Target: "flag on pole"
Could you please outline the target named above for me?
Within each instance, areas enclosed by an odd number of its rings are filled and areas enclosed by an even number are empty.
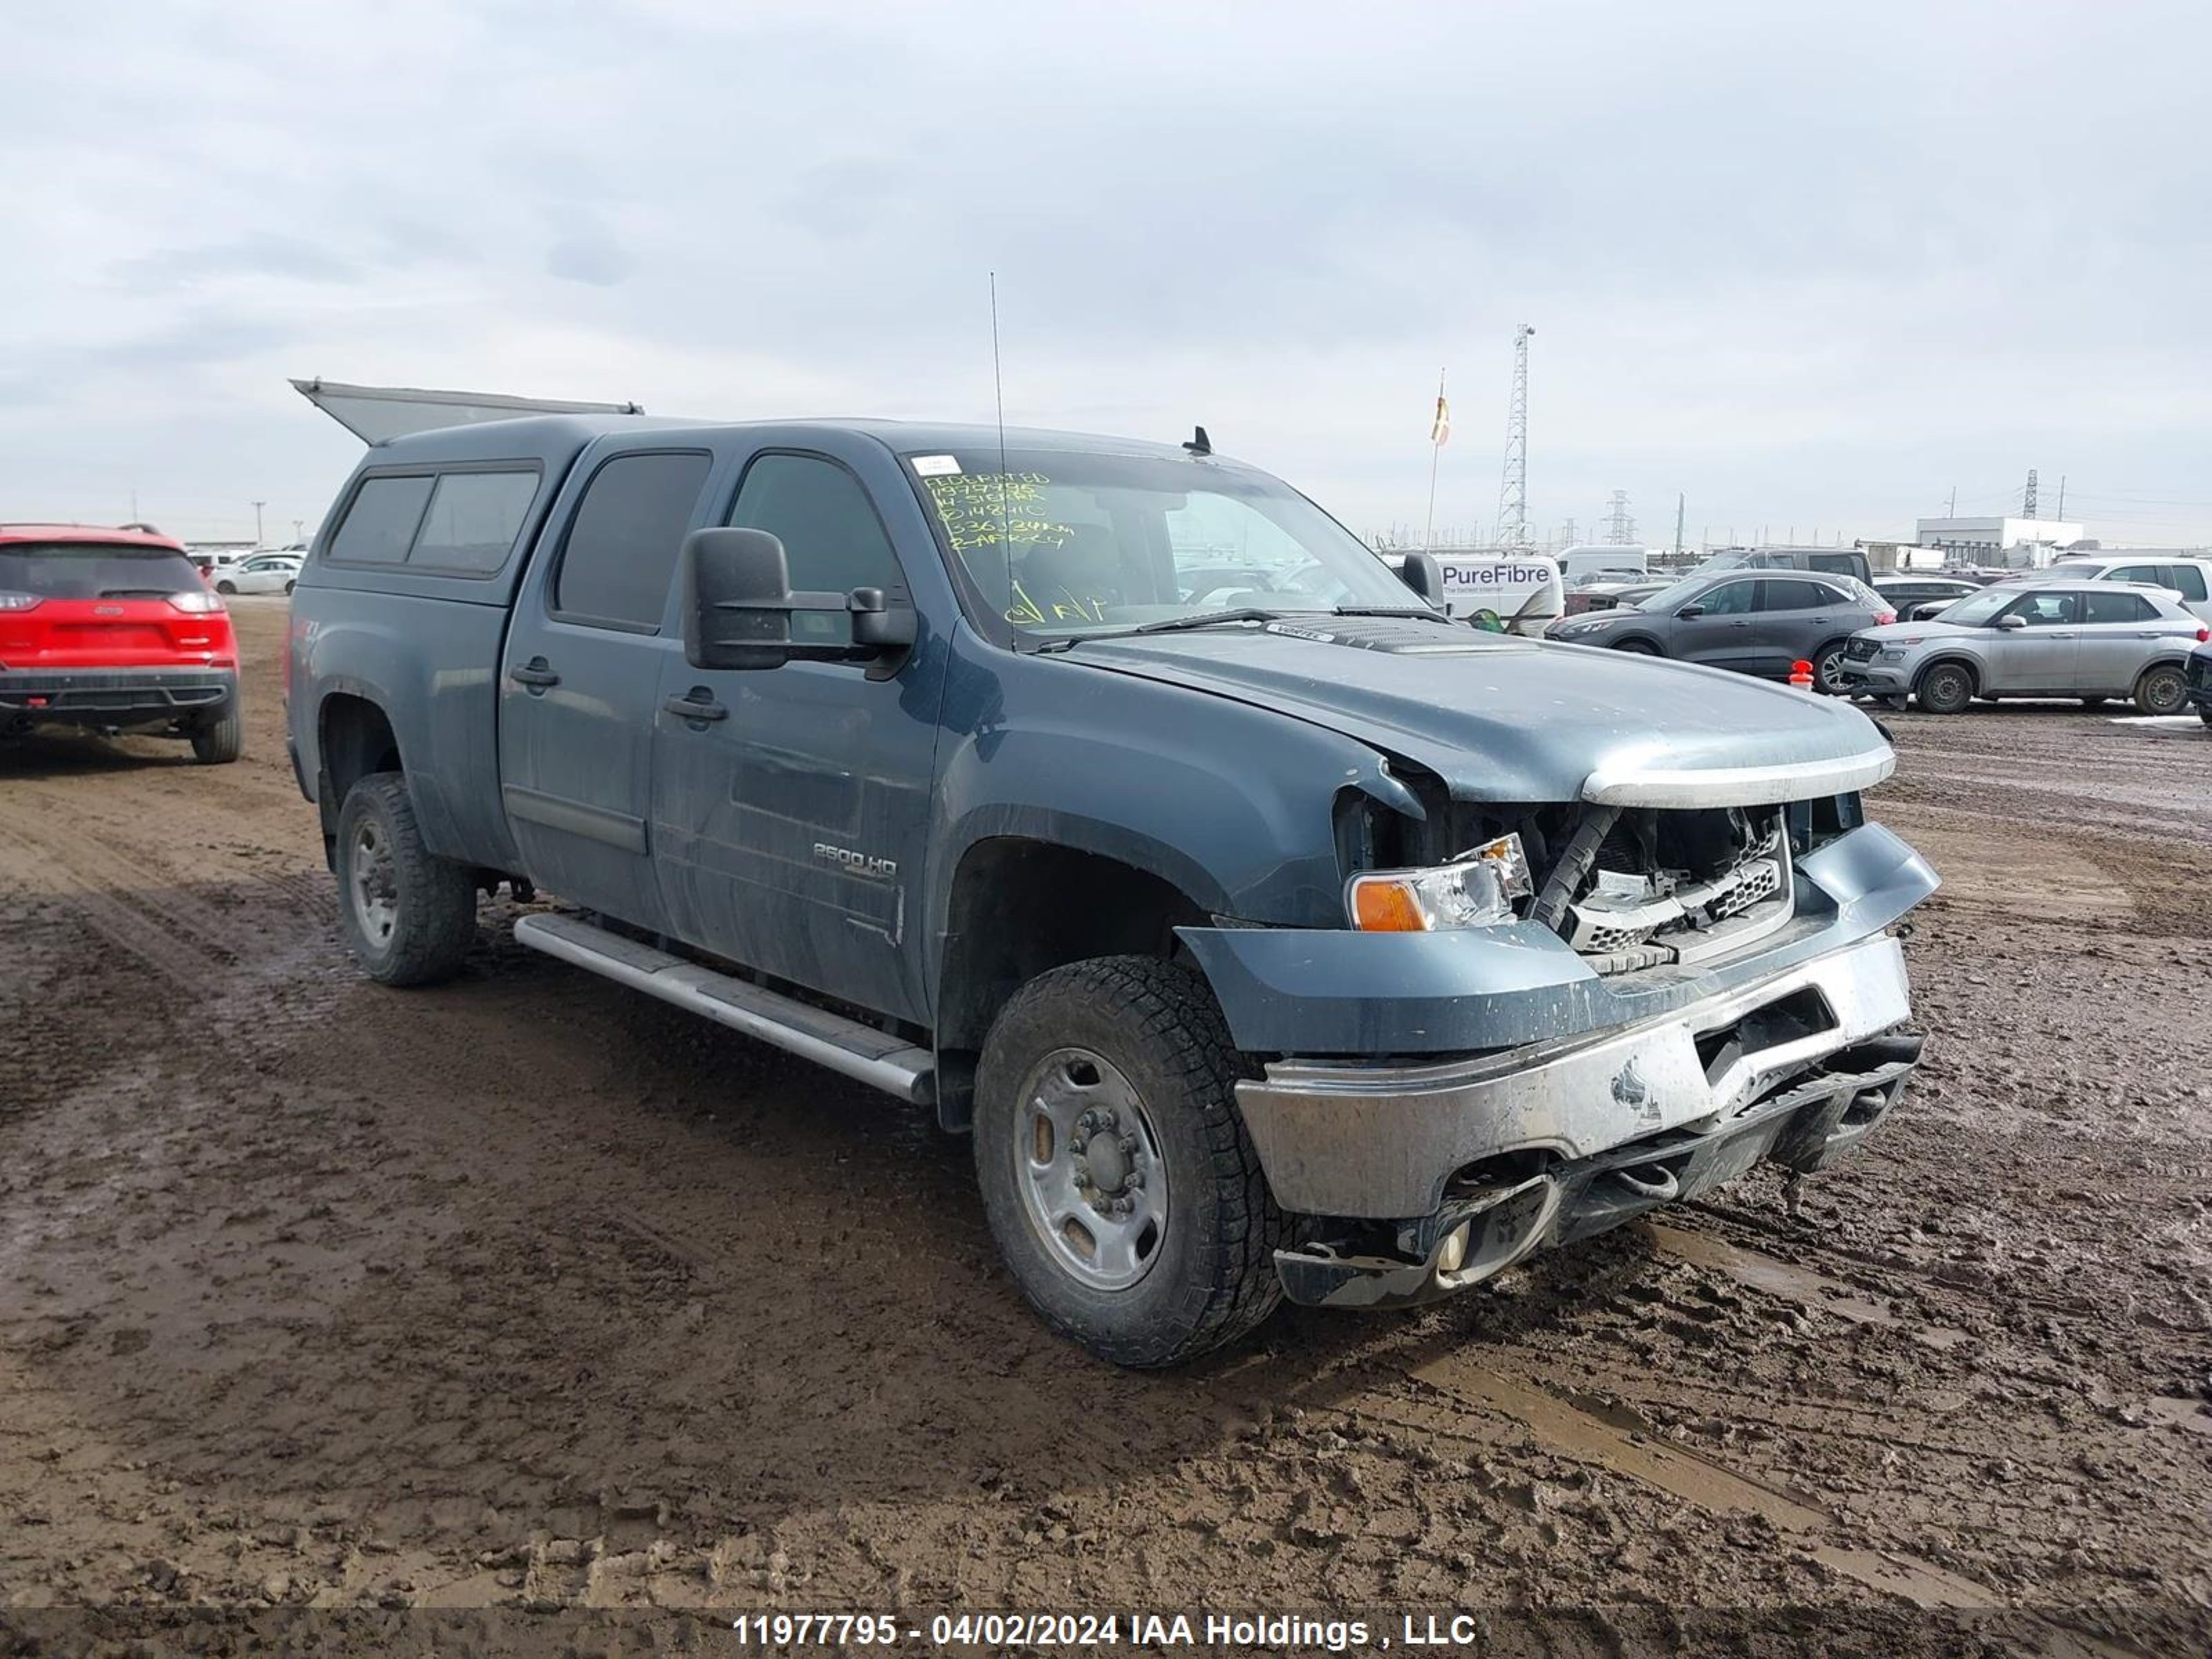
[[[1431,436],[1432,444],[1439,447],[1448,441],[1450,429],[1450,419],[1449,407],[1440,381]]]

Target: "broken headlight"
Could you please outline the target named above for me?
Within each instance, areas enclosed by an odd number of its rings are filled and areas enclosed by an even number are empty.
[[[1364,872],[1352,877],[1346,885],[1346,908],[1352,927],[1364,932],[1428,932],[1492,926],[1516,920],[1515,901],[1528,897],[1534,890],[1520,836],[1510,833],[1466,853],[1443,866]]]

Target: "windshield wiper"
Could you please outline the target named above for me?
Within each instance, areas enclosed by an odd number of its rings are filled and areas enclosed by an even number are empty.
[[[1140,625],[1126,631],[1132,635],[1181,631],[1234,623],[1277,621],[1297,615],[1312,613],[1288,612],[1264,608],[1246,606],[1165,619]]]
[[[1398,617],[1430,620],[1451,625],[1457,625],[1454,618],[1434,608],[1376,605],[1337,606],[1328,614],[1346,617]]]

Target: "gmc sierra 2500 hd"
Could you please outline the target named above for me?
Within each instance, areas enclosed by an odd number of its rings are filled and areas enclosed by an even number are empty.
[[[1437,611],[1435,573],[1417,556],[1402,578],[1300,494],[1209,447],[891,422],[685,423],[611,415],[526,418],[422,433],[373,447],[343,489],[298,580],[288,667],[289,738],[302,791],[319,805],[349,945],[374,979],[409,986],[453,974],[475,933],[478,896],[504,881],[572,907],[522,916],[520,941],[934,1109],[946,1129],[971,1132],[985,1212],[1012,1277],[1048,1321],[1109,1360],[1167,1365],[1237,1337],[1279,1302],[1388,1306],[1429,1299],[1772,1160],[1810,1171],[1853,1147],[1895,1103],[1918,1056],[1894,922],[1936,885],[1927,865],[1861,810],[1893,757],[1869,720],[1844,704],[1724,673],[1470,630]]]

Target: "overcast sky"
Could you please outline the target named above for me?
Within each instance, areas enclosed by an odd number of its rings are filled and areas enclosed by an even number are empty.
[[[1441,457],[1440,525],[1495,521],[1513,325],[1533,322],[1529,501],[1537,532],[1594,524],[1620,487],[1645,540],[1671,540],[1679,490],[1691,540],[1907,533],[1918,514],[2016,512],[2027,470],[2106,542],[2212,542],[2212,10],[2197,3],[1962,6],[1202,4],[749,5],[736,0],[119,6],[76,1],[11,10],[7,136],[0,146],[0,517],[143,517],[190,536],[250,533],[259,497],[273,542],[316,521],[360,450],[285,384],[290,375],[642,402],[651,411],[732,417],[854,414],[988,420],[993,401],[985,272],[998,270],[1008,421],[1178,439],[1203,421],[1219,448],[1280,471],[1363,532],[1423,523],[1436,374],[1447,368],[1455,430]]]

